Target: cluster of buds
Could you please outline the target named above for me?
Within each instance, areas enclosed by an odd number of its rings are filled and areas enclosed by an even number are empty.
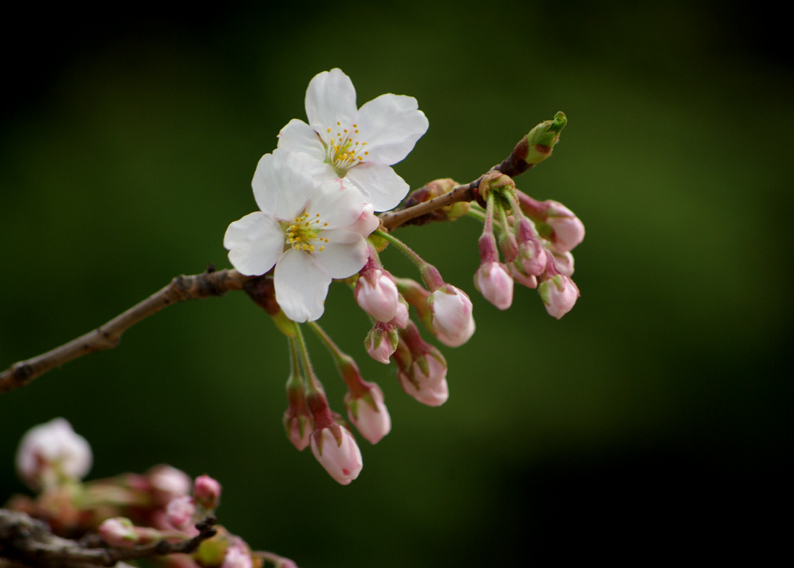
[[[362,470],[362,457],[352,429],[374,445],[390,432],[391,420],[380,387],[363,379],[353,358],[342,352],[318,324],[331,280],[348,282],[358,305],[372,321],[364,342],[366,352],[377,362],[396,365],[396,375],[404,391],[425,405],[438,406],[448,400],[447,364],[439,350],[422,340],[416,320],[441,343],[454,348],[465,344],[474,334],[473,303],[465,291],[445,281],[438,270],[392,234],[384,221],[408,194],[408,186],[390,167],[407,156],[427,128],[427,120],[412,97],[386,94],[357,108],[352,81],[337,68],[313,77],[306,94],[307,123],[294,118],[279,134],[278,148],[260,160],[252,184],[259,210],[231,223],[223,240],[233,266],[244,275],[257,276],[244,287],[254,301],[264,308],[288,339],[291,356],[291,371],[287,383],[288,406],[283,419],[288,438],[300,452],[308,447],[336,482],[348,485]],[[570,278],[574,263],[569,251],[583,239],[584,227],[572,213],[555,202],[538,203],[516,189],[512,178],[548,158],[567,119],[560,112],[554,119],[538,125],[517,145],[508,160],[469,186],[479,206],[451,197],[462,188],[452,179],[439,179],[407,196],[400,212],[414,207],[410,222],[453,221],[468,215],[484,220],[484,230],[479,242],[481,264],[475,275],[475,287],[500,310],[512,304],[514,281],[538,290],[549,313],[558,318],[570,310],[580,293]],[[328,348],[348,389],[344,399],[348,420],[331,410],[322,385],[312,367],[300,325],[305,322]],[[388,245],[401,251],[415,264],[420,279],[394,277],[382,264],[381,255]]]
[[[127,473],[111,478],[82,482],[92,463],[91,449],[87,441],[76,433],[65,419],[58,418],[35,427],[24,435],[16,456],[18,474],[24,483],[39,494],[34,498],[21,495],[13,495],[6,507],[46,522],[54,534],[64,537],[78,538],[94,533],[100,536],[105,546],[122,549],[159,542],[180,543],[196,538],[201,532],[197,529],[211,519],[220,503],[221,485],[209,475],[201,475],[193,480],[184,472],[169,465],[158,465],[143,474]],[[201,536],[194,551],[189,554],[176,554],[151,559],[156,564],[186,568],[263,568],[265,560],[281,568],[295,567],[292,561],[267,552],[253,552],[242,539],[229,533],[221,526],[212,524]]]

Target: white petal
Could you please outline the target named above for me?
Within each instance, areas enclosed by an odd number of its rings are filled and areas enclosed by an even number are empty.
[[[366,263],[368,256],[369,249],[365,239],[359,233],[341,229],[324,232],[323,236],[330,240],[325,244],[323,251],[314,253],[316,260],[333,279],[346,278],[360,271]]]
[[[313,190],[314,186],[309,166],[312,162],[311,158],[305,154],[295,153],[282,149],[276,149],[273,153],[264,155],[260,160],[257,166],[252,183],[255,199],[260,210],[282,220],[291,219],[302,211],[308,198]]]
[[[340,122],[345,125],[352,124],[356,115],[356,93],[352,82],[348,76],[338,69],[332,69],[331,71],[318,74],[312,79],[306,93],[305,106],[309,124],[324,136],[327,128],[333,128]]]
[[[423,112],[419,111],[416,99],[408,96],[389,94],[384,94],[363,105],[359,111],[358,121],[361,140],[366,140],[369,160],[391,165],[403,160],[413,148],[420,137],[427,131],[428,121]]]
[[[249,276],[265,274],[272,268],[282,253],[285,242],[285,235],[278,222],[272,217],[260,212],[254,212],[230,224],[224,236],[224,246],[229,252],[229,259],[233,266],[241,273]]]
[[[365,204],[364,197],[350,181],[343,179],[338,179],[321,184],[306,208],[311,218],[318,212],[322,219],[323,223],[327,223],[324,230],[330,230],[348,227],[357,221],[364,210]]]
[[[408,193],[409,186],[390,166],[373,163],[362,163],[348,170],[346,178],[353,182],[364,195],[367,201],[373,205],[375,211],[388,211],[397,206]]]
[[[306,123],[297,119],[293,119],[281,130],[278,136],[278,148],[282,148],[293,152],[297,152],[307,154],[321,163],[325,161],[326,155],[325,147],[317,133]]]
[[[277,302],[287,317],[292,320],[298,322],[315,321],[321,317],[324,311],[324,303],[332,278],[309,253],[290,249],[282,255],[277,264],[274,275],[274,283]]]

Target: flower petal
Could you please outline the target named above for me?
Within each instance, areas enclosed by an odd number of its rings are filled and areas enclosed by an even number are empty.
[[[293,119],[281,130],[278,136],[278,148],[282,148],[294,152],[304,153],[309,155],[320,163],[324,162],[326,157],[326,152],[322,141],[315,130],[306,123],[298,119]]]
[[[418,110],[418,104],[415,98],[402,95],[384,94],[363,105],[359,111],[358,121],[361,139],[367,141],[368,160],[391,165],[403,160],[414,147],[417,141],[427,130],[429,122],[423,112]]]
[[[274,276],[274,283],[277,302],[287,317],[292,320],[298,322],[315,321],[321,317],[324,311],[324,303],[332,278],[316,260],[312,255],[306,252],[290,249],[283,254],[276,265]]]
[[[229,260],[236,269],[243,274],[251,276],[264,274],[272,268],[282,253],[285,242],[285,236],[279,224],[273,217],[261,212],[254,212],[230,224],[224,236],[224,246],[229,252]]]
[[[252,183],[255,199],[260,210],[281,220],[291,219],[303,210],[307,200],[314,188],[310,167],[314,162],[311,157],[300,153],[295,153],[282,149],[276,149],[273,153],[264,155],[260,160],[257,166]]]
[[[348,170],[346,178],[353,182],[356,187],[364,194],[366,201],[372,204],[375,211],[388,211],[397,206],[408,193],[409,186],[390,166],[374,163],[361,163]]]
[[[306,112],[310,126],[324,137],[328,128],[333,128],[340,122],[345,125],[353,124],[356,113],[356,93],[351,79],[339,69],[335,68],[330,71],[320,73],[312,79],[307,89],[305,101]]]
[[[321,184],[306,207],[310,217],[319,213],[324,224],[324,230],[330,230],[348,227],[357,221],[365,208],[365,198],[351,182],[345,179],[335,179]]]
[[[324,246],[324,250],[314,254],[317,261],[332,278],[346,278],[360,271],[366,263],[368,257],[369,249],[365,239],[359,233],[342,229],[323,232],[323,236],[330,240]]]

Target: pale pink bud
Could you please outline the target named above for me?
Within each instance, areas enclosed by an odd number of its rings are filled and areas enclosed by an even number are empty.
[[[539,293],[549,315],[559,319],[571,310],[576,302],[580,294],[576,285],[569,277],[562,274],[557,274],[551,278],[542,282],[538,289]]]
[[[393,325],[402,329],[403,329],[408,325],[409,317],[408,307],[406,302],[401,296],[398,304],[394,318],[389,322]]]
[[[378,385],[371,383],[367,383],[370,388],[367,394],[355,399],[349,391],[344,399],[350,421],[354,424],[363,437],[374,444],[381,440],[391,430],[391,419],[384,402],[384,394]]]
[[[58,483],[64,479],[79,480],[87,474],[92,464],[92,453],[88,442],[81,436],[75,433],[68,421],[62,418],[56,418],[44,424],[39,425],[29,430],[23,437],[16,455],[16,467],[21,479],[30,487],[35,490]]]
[[[522,273],[523,268],[519,269],[516,265],[516,263],[511,263],[513,264],[508,265],[510,272],[515,281],[529,288],[534,289],[538,287],[537,277],[528,275]]]
[[[381,269],[366,270],[357,281],[354,294],[359,306],[376,320],[383,322],[390,322],[397,314],[400,296],[394,281],[386,272]]]
[[[175,498],[186,495],[190,492],[192,484],[191,478],[185,473],[178,469],[168,465],[159,465],[150,469],[148,473],[149,482],[154,490],[159,502],[163,504],[167,504]]]
[[[213,510],[218,507],[221,493],[221,486],[218,481],[207,475],[201,475],[195,479],[193,493],[193,495],[197,503],[206,510]]]
[[[309,440],[312,428],[311,417],[302,415],[290,414],[289,408],[285,413],[284,418],[284,424],[289,439],[298,451],[303,451],[309,444]]]
[[[473,308],[472,303],[467,294],[461,290],[449,284],[445,284],[434,292],[429,298],[432,315],[432,324],[440,341],[451,347],[457,347],[467,342],[474,332],[475,326],[472,314]]]
[[[574,272],[574,259],[573,255],[569,252],[562,253],[554,253],[554,258],[558,271],[566,276],[571,277]]]
[[[568,252],[574,248],[583,241],[585,234],[585,229],[583,224],[579,218],[565,206],[557,202],[549,201],[550,206],[546,212],[547,217],[546,222],[553,230],[552,241],[552,247],[558,252]]]
[[[516,230],[519,247],[516,262],[520,263],[521,272],[529,276],[538,276],[542,274],[545,268],[547,261],[546,251],[537,236],[531,221],[525,218],[521,218],[518,222]]]
[[[183,529],[189,527],[192,523],[193,517],[195,513],[195,504],[193,500],[190,496],[185,495],[171,500],[168,504],[166,509],[167,521],[173,526],[178,529]]]
[[[336,425],[313,431],[311,438],[311,447],[313,454],[334,480],[341,484],[346,485],[358,477],[363,466],[363,462],[360,450],[351,433],[347,429]]]
[[[113,547],[130,547],[135,545],[140,540],[133,524],[129,519],[123,517],[107,518],[98,528],[98,532],[106,543]]]
[[[476,287],[487,300],[500,310],[504,310],[510,307],[512,303],[514,283],[513,279],[502,264],[496,261],[481,264],[476,273],[474,281]]]
[[[252,568],[253,565],[250,553],[244,546],[235,544],[227,548],[221,568]]]
[[[365,340],[365,347],[369,355],[375,360],[385,364],[389,364],[391,355],[395,352],[398,344],[399,338],[398,334],[393,325],[379,322],[370,331]]]
[[[447,365],[441,354],[437,352],[437,356],[430,354],[414,361],[406,372],[398,371],[398,377],[405,392],[420,402],[429,406],[439,406],[446,402],[449,396],[448,385],[446,379]]]

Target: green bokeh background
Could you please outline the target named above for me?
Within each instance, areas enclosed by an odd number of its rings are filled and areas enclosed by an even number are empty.
[[[710,538],[767,552],[786,533],[767,513],[790,505],[792,291],[790,230],[785,216],[792,206],[793,65],[780,53],[784,26],[764,5],[712,2],[465,2],[427,4],[414,0],[369,6],[304,3],[295,8],[239,3],[199,14],[160,6],[120,19],[99,13],[49,12],[43,21],[32,7],[18,23],[38,49],[4,43],[10,56],[0,127],[0,367],[43,352],[104,322],[166,284],[173,276],[229,266],[221,241],[227,224],[255,209],[250,182],[257,160],[276,146],[276,134],[292,117],[304,118],[303,97],[310,78],[338,66],[354,79],[360,104],[386,91],[414,95],[431,127],[397,171],[414,187],[441,176],[468,182],[502,159],[528,129],[562,109],[570,121],[552,158],[516,181],[535,198],[561,200],[584,220],[588,236],[575,253],[581,300],[560,322],[548,317],[535,291],[517,288],[513,308],[500,313],[477,294],[472,284],[480,227],[473,220],[400,230],[399,235],[474,298],[477,333],[465,347],[445,350],[451,397],[440,409],[424,407],[402,392],[392,370],[368,359],[360,345],[369,325],[344,286],[332,286],[323,325],[385,391],[394,431],[375,447],[361,441],[365,468],[352,486],[337,486],[307,452],[296,453],[281,429],[288,361],[285,342],[265,314],[240,293],[173,306],[128,331],[118,349],[75,361],[0,399],[0,501],[24,488],[16,481],[12,457],[21,434],[34,425],[62,415],[91,442],[95,456],[92,478],[169,463],[193,475],[209,473],[225,485],[220,521],[251,544],[293,558],[302,568],[511,565],[547,555],[629,555],[628,544],[650,551],[675,551],[685,543],[711,547]],[[320,344],[311,342],[313,358],[335,408],[342,411],[343,387]],[[383,259],[395,274],[415,276],[405,260],[388,250]]]

